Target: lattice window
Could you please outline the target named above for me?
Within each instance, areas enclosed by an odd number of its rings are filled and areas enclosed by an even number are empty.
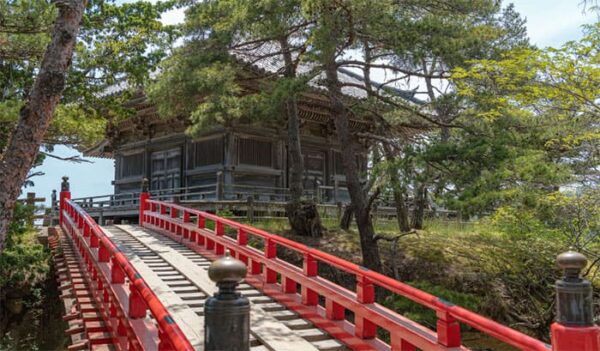
[[[191,163],[193,168],[208,165],[221,164],[223,161],[224,148],[223,137],[206,140],[192,143],[192,153],[193,153],[190,157]]]
[[[269,141],[263,141],[252,139],[248,139],[240,138],[238,142],[238,147],[239,163],[242,164],[266,167],[273,167],[273,144]]]
[[[144,170],[143,171],[144,163],[144,153],[139,153],[137,154],[128,155],[122,157],[121,170],[121,176],[126,177],[142,175]]]

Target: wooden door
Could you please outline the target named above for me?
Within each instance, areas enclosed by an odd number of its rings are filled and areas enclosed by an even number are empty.
[[[164,151],[159,151],[151,153],[151,190],[157,190],[172,189],[181,187],[181,148],[175,148]]]

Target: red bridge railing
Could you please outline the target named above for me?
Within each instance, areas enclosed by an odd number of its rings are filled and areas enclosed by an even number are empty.
[[[100,308],[103,320],[108,325],[114,341],[114,346],[119,350],[179,350],[192,351],[193,347],[160,301],[126,257],[89,215],[70,199],[70,192],[64,188],[60,195],[60,226],[72,239],[87,269],[87,277],[90,281],[96,303]],[[152,319],[146,317],[149,310]]]
[[[585,333],[562,339],[561,346],[552,346],[473,312],[386,276],[326,253],[262,230],[208,213],[171,203],[151,200],[143,195],[140,211],[140,225],[157,230],[174,237],[193,248],[221,256],[226,250],[249,266],[249,282],[255,285],[261,285],[266,292],[271,291],[273,296],[337,338],[343,340],[353,349],[362,350],[366,349],[411,351],[416,349],[429,350],[468,349],[461,343],[460,322],[465,324],[507,344],[523,350],[598,350],[599,341],[586,344],[576,340],[581,337],[589,339],[600,334],[596,328],[593,334]],[[437,316],[437,327],[435,332],[375,302],[375,286],[404,297],[435,311]],[[318,264],[327,265],[354,276],[356,280],[356,290],[352,291],[318,276]],[[278,248],[284,248],[300,255],[303,259],[302,269],[278,257]],[[377,328],[385,329],[391,335],[389,344],[377,338]],[[353,324],[346,319],[347,311],[353,312]],[[261,250],[248,245],[251,239],[253,243],[260,243]],[[211,221],[213,229],[206,227]],[[235,234],[226,235],[228,229]]]

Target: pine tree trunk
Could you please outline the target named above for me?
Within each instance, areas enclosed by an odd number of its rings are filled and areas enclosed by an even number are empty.
[[[422,229],[423,227],[425,211],[425,207],[427,203],[427,188],[423,182],[419,186],[415,195],[415,207],[413,215],[412,223],[412,227],[416,229]]]
[[[304,188],[303,183],[304,165],[301,151],[300,128],[296,97],[291,97],[285,103],[288,126],[287,126],[289,170],[290,174],[289,181],[289,188],[291,197],[285,208],[291,228],[295,234],[305,236],[318,237],[322,237],[322,226],[318,210],[315,203],[311,201],[302,201],[302,197]],[[282,52],[286,69],[284,75],[288,78],[295,78],[294,65],[286,37],[279,41],[282,48]]]
[[[350,197],[354,208],[356,221],[359,232],[364,267],[380,272],[382,271],[381,259],[377,243],[374,239],[375,233],[370,213],[370,206],[366,192],[362,188],[355,156],[356,154],[350,129],[348,112],[341,100],[342,95],[337,74],[337,66],[334,57],[330,57],[325,68],[327,80],[327,85],[331,105],[330,109],[335,123],[339,144],[344,146],[341,149],[342,162],[346,177],[346,181]]]
[[[342,217],[341,216],[339,227],[344,230],[348,230],[350,227],[352,220],[354,216],[354,209],[352,205],[353,204],[349,204],[345,206]]]
[[[403,188],[398,180],[397,172],[389,174],[390,182],[393,189],[393,195],[396,208],[397,221],[401,232],[406,232],[410,231],[410,227],[408,211],[405,201],[405,197],[404,195]],[[389,161],[393,161],[395,157],[389,145],[384,144],[383,146],[386,158]],[[393,168],[389,170],[392,172]]]
[[[304,172],[303,161],[299,136],[299,124],[297,108],[295,99],[291,98],[286,104],[286,108],[288,119],[288,152],[290,164],[289,171],[290,171],[289,186],[291,198],[286,207],[286,211],[291,228],[295,234],[305,236],[318,237],[322,237],[322,227],[320,217],[316,205],[310,201],[302,201],[303,189],[303,181],[302,176]]]
[[[404,198],[404,194],[398,189],[394,188],[393,193],[394,201],[396,205],[396,212],[398,225],[401,232],[406,232],[410,231],[410,225],[409,221],[408,210]]]
[[[61,0],[56,2],[59,11],[55,22],[51,41],[46,51],[32,90],[28,100],[20,111],[19,120],[9,143],[4,151],[0,164],[0,253],[2,252],[6,235],[12,216],[16,200],[21,192],[21,188],[32,166],[65,86],[68,69],[71,63],[73,50],[86,4],[86,0]]]

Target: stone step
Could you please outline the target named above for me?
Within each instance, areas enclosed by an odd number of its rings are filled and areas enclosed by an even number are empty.
[[[296,330],[313,328],[313,324],[303,319],[292,319],[294,320],[283,321],[284,324],[289,328],[293,330]]]
[[[296,334],[300,335],[300,336],[309,341],[316,341],[325,340],[330,338],[328,334],[319,329],[313,328],[309,329],[301,329],[296,331]]]
[[[346,350],[346,349],[345,345],[336,340],[332,339],[329,339],[325,340],[310,342],[321,351],[337,351]]]

